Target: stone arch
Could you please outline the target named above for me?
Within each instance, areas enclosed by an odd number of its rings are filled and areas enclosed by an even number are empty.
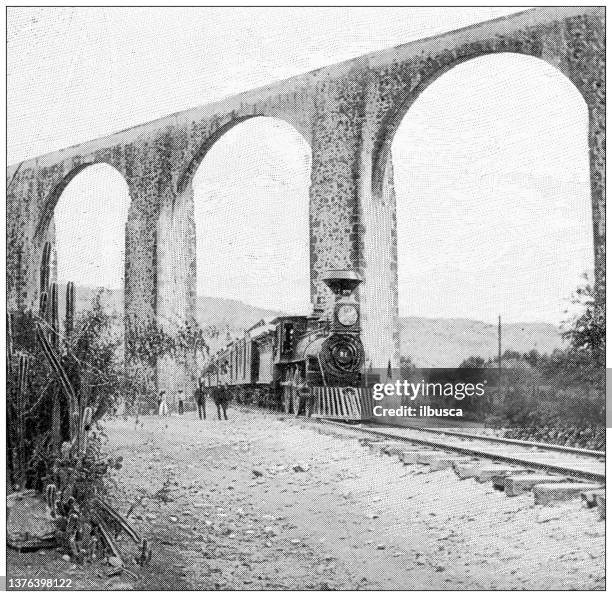
[[[403,93],[398,93],[382,120],[374,144],[372,160],[372,190],[375,196],[379,196],[382,191],[386,168],[391,152],[391,147],[395,134],[411,107],[427,88],[455,67],[483,57],[504,54],[516,54],[536,60],[556,70],[570,81],[575,89],[582,98],[586,107],[589,107],[588,99],[565,69],[556,61],[547,59],[542,56],[540,47],[529,46],[525,48],[512,50],[505,48],[495,50],[476,52],[470,55],[457,57],[446,62],[441,62],[438,68],[423,76],[419,76],[419,82],[411,88],[408,84]]]
[[[255,118],[269,118],[283,121],[290,126],[300,134],[310,146],[311,142],[304,133],[301,127],[297,126],[293,119],[274,112],[260,111],[241,116],[235,115],[227,122],[219,126],[206,137],[204,141],[200,143],[192,154],[187,165],[181,173],[178,178],[176,186],[176,194],[178,195],[185,191],[185,190],[192,180],[206,155],[215,144],[219,140],[228,132],[238,125]]]
[[[241,123],[252,118],[263,116],[259,114],[255,114],[251,116],[236,117],[232,119],[224,125],[220,126],[201,143],[192,156],[187,166],[178,179],[176,190],[177,195],[181,194],[191,182],[204,158],[208,152],[221,137],[230,130]]]
[[[102,160],[86,161],[71,168],[59,181],[51,185],[51,189],[43,200],[41,212],[35,229],[34,236],[35,245],[42,251],[44,245],[46,241],[50,241],[53,246],[54,254],[57,247],[56,229],[53,224],[55,215],[62,196],[74,180],[87,170],[97,166],[103,166],[105,170],[112,171],[114,177],[121,178],[130,199],[130,187],[123,173],[110,162]],[[38,268],[35,268],[36,275],[38,275]]]
[[[197,275],[196,270],[194,205],[192,181],[199,168],[209,151],[229,132],[247,121],[260,120],[277,121],[299,134],[308,146],[312,156],[312,145],[304,130],[291,114],[270,108],[261,110],[252,110],[250,114],[240,115],[233,112],[230,120],[222,124],[223,120],[211,126],[212,131],[193,151],[186,167],[179,173],[175,191],[171,193],[171,200],[161,201],[156,231],[156,314],[164,318],[164,301],[168,309],[168,298],[171,293],[182,306],[179,310],[184,321],[193,317],[195,307]],[[175,250],[185,238],[189,239],[183,248],[183,254],[177,255]],[[180,264],[178,274],[176,269],[177,259]],[[176,272],[172,275],[168,274],[171,268]]]
[[[398,303],[399,316],[462,317],[491,322],[500,312],[504,321],[537,320],[563,321],[567,300],[584,272],[593,270],[593,246],[587,142],[588,116],[584,100],[570,80],[540,60],[516,54],[505,53],[478,58],[452,69],[418,97],[395,134],[392,149],[395,191],[397,195]],[[448,291],[431,293],[428,282],[439,284]]]
[[[517,54],[538,61],[566,77],[579,94],[588,109],[590,130],[588,144],[584,149],[590,152],[591,176],[591,201],[593,213],[593,235],[596,295],[601,304],[605,299],[605,248],[602,215],[604,206],[602,187],[597,181],[603,170],[604,153],[597,148],[605,129],[601,99],[589,91],[595,82],[601,80],[603,73],[596,59],[570,55],[571,44],[565,41],[553,50],[544,46],[551,41],[537,37],[523,39],[517,36],[517,40],[500,37],[498,41],[475,42],[433,55],[424,54],[406,62],[397,62],[376,74],[368,83],[369,101],[376,119],[369,139],[371,152],[366,154],[363,210],[366,224],[365,235],[365,258],[367,274],[362,290],[371,320],[364,327],[364,341],[370,354],[379,354],[390,355],[390,362],[399,362],[399,332],[397,246],[397,227],[391,146],[397,129],[415,101],[434,82],[456,66],[481,57],[504,54]],[[392,319],[394,324],[385,328],[384,343],[373,329],[381,329]],[[378,287],[368,281],[372,278],[380,279]],[[573,56],[579,64],[570,63]],[[385,304],[385,311],[381,308],[379,304]]]
[[[276,122],[284,129],[299,133],[299,138],[305,140],[311,154],[312,148],[304,133],[289,118],[257,112],[242,116],[234,116],[230,121],[216,127],[192,152],[186,167],[179,174],[175,190],[170,200],[162,202],[156,233],[156,301],[155,314],[159,323],[171,332],[175,330],[180,321],[192,321],[197,315],[197,292],[198,276],[196,243],[202,238],[202,232],[198,230],[198,240],[196,240],[196,196],[194,199],[194,177],[207,166],[204,162],[207,155],[226,134],[244,124],[256,120]],[[195,373],[195,367],[182,369],[170,361],[158,365],[158,382],[166,388],[173,388],[180,383],[189,388],[193,382],[191,378]],[[310,223],[308,219],[304,237],[310,238]],[[304,276],[308,278],[310,271],[309,265],[306,261]],[[286,130],[280,130],[279,134],[286,134]],[[311,256],[306,248],[307,260]],[[310,295],[308,286],[306,301]],[[310,184],[311,176],[309,171],[308,179]]]
[[[103,162],[87,162],[78,165],[73,168],[57,182],[53,185],[52,189],[48,194],[42,206],[40,216],[35,229],[35,240],[39,241],[45,237],[53,216],[54,211],[63,192],[69,184],[77,175],[88,167],[97,163]]]

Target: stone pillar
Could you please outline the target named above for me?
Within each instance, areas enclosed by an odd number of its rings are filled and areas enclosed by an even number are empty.
[[[368,367],[386,370],[389,364],[394,368],[399,366],[399,339],[397,257],[396,199],[394,188],[392,160],[390,150],[386,157],[384,173],[375,184],[373,167],[376,141],[379,135],[380,121],[377,114],[378,100],[378,88],[376,79],[371,71],[366,72],[366,96],[365,103],[366,117],[362,132],[362,143],[360,159],[359,196],[361,223],[363,227],[363,258],[362,265],[364,282],[361,288],[362,334]]]
[[[362,273],[362,228],[358,200],[359,170],[359,158],[361,142],[361,107],[362,86],[359,79],[349,74],[346,78],[338,81],[325,80],[318,84],[315,101],[315,115],[313,119],[312,152],[312,171],[310,193],[310,234],[311,298],[314,304],[318,301],[328,311],[331,306],[332,294],[321,281],[321,277],[327,269],[352,269]]]
[[[38,229],[38,225],[41,219],[41,206],[51,186],[50,176],[40,176],[41,180],[35,180],[39,173],[30,171],[16,173],[7,180],[6,205],[7,230],[6,257],[7,311],[17,311],[38,310],[39,301],[40,269],[43,247],[48,240],[55,246],[55,236],[53,222]]]
[[[125,328],[126,362],[128,374],[146,380],[148,391],[154,391],[157,385],[156,375],[150,361],[139,352],[142,348],[138,338],[155,320],[157,282],[156,277],[157,243],[155,226],[137,206],[138,198],[132,195],[132,204],[129,211],[126,226],[125,256],[124,316]]]
[[[364,237],[364,283],[362,289],[362,336],[366,353],[366,363],[374,369],[386,369],[390,362],[392,367],[399,367],[400,338],[399,333],[398,302],[396,200],[393,182],[393,170],[391,154],[389,151],[381,188],[376,191],[372,191],[371,176],[364,176],[361,201],[362,207],[362,219],[365,230]]]
[[[605,317],[606,287],[606,247],[605,212],[606,208],[605,199],[605,112],[598,110],[589,109],[589,143],[590,163],[591,193],[593,217],[595,292],[597,306]]]
[[[126,365],[129,375],[146,385],[146,391],[152,394],[157,390],[158,384],[157,376],[156,355],[143,346],[143,337],[153,331],[156,323],[158,276],[158,245],[157,222],[160,216],[161,207],[167,199],[171,187],[163,179],[162,165],[156,152],[143,147],[140,153],[133,158],[134,169],[127,180],[130,190],[131,200],[126,227],[125,258],[125,309],[124,313],[126,352]],[[155,407],[154,397],[150,395],[149,405],[143,405],[145,409]]]
[[[561,67],[581,93],[587,105],[589,117],[589,147],[591,190],[593,223],[595,296],[598,310],[605,316],[605,286],[606,274],[605,258],[606,254],[605,239],[605,26],[602,18],[587,14],[566,19],[563,34],[565,44],[565,54],[561,61]]]
[[[160,133],[152,142],[138,145],[138,154],[131,157],[132,167],[126,177],[130,188],[131,202],[126,230],[125,308],[126,322],[126,354],[129,368],[138,368],[148,376],[149,390],[156,390],[163,386],[168,392],[168,398],[173,398],[175,387],[187,376],[169,359],[147,359],[147,364],[130,350],[139,328],[154,326],[172,334],[193,312],[193,298],[195,291],[195,246],[192,238],[193,212],[191,188],[177,196],[175,190],[176,184],[177,162],[180,158],[171,135],[166,131]]]
[[[170,334],[174,334],[181,327],[194,321],[196,314],[196,245],[192,186],[190,184],[172,201],[168,201],[162,206],[157,225],[157,302],[156,315],[159,325]],[[178,358],[166,357],[159,362],[157,371],[158,387],[166,389],[170,402],[174,399],[176,392],[179,388],[184,389],[188,400],[194,394],[196,373],[192,355],[184,354]]]
[[[395,196],[393,185],[393,173],[390,156],[381,190],[372,192],[372,161],[375,126],[369,127],[367,97],[374,91],[363,69],[353,71],[341,82],[323,82],[318,88],[313,146],[311,201],[311,279],[313,303],[318,297],[328,310],[331,304],[331,293],[320,281],[321,274],[330,268],[352,268],[363,276],[364,284],[355,292],[361,308],[362,336],[366,353],[366,363],[374,368],[386,368],[390,362],[394,367],[399,366],[399,338],[397,308],[397,258]]]

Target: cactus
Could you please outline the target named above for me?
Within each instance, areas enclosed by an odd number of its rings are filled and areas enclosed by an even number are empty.
[[[49,484],[46,488],[46,495],[47,505],[51,511],[51,515],[54,519],[57,514],[56,510],[57,496],[57,488],[55,484]]]
[[[42,319],[47,319],[48,305],[49,305],[48,294],[46,290],[41,292],[40,296],[39,309],[39,317]]]
[[[16,469],[14,470],[15,478],[18,482],[21,489],[25,486],[26,467],[25,450],[25,416],[27,384],[29,375],[29,363],[30,357],[26,355],[21,355],[19,359],[19,364],[17,388],[17,419],[16,432],[17,440],[16,444],[17,448],[17,456]]]
[[[13,314],[7,312],[6,332],[7,338],[7,370],[9,374],[12,374],[13,368],[12,369],[13,351]]]
[[[82,412],[82,417],[75,424],[79,424],[78,431],[78,436],[77,440],[78,444],[78,455],[83,457],[86,452],[88,443],[88,433],[90,429],[93,415],[92,407],[85,407]]]
[[[69,340],[74,330],[75,306],[75,287],[73,282],[68,282],[66,289],[66,302],[65,325],[65,333],[67,340]]]
[[[73,408],[70,419],[70,436],[72,444],[77,447],[77,452],[80,448],[80,426],[81,418],[78,410],[79,408],[78,403],[79,402],[75,400],[71,407]]]
[[[59,306],[58,287],[57,282],[52,282],[50,288],[50,297],[49,322],[52,330],[51,335],[51,345],[57,350],[59,347]]]
[[[61,447],[61,406],[60,399],[61,401],[60,389],[56,387],[53,393],[51,428],[52,440],[52,446],[54,454],[59,455]]]
[[[88,431],[91,425],[92,421],[93,412],[91,407],[87,407],[84,409],[83,422],[83,426],[85,431]]]
[[[65,537],[74,559],[78,562],[80,561],[81,557],[80,551],[77,545],[77,535],[80,529],[80,519],[79,515],[76,511],[72,511],[67,518]]]
[[[141,546],[141,553],[138,559],[138,563],[143,566],[150,561],[152,555],[152,551],[147,540],[143,538]]]
[[[18,394],[21,400],[25,393],[28,378],[29,360],[29,356],[25,355],[21,355],[19,361],[19,367],[18,390]]]
[[[51,250],[51,243],[47,241],[44,246],[43,249],[40,272],[40,292],[42,293],[47,291],[49,286],[50,280],[50,272]]]
[[[53,349],[47,339],[40,324],[36,323],[36,329],[37,337],[44,354],[49,364],[57,376],[57,377],[66,396],[70,398],[73,403],[76,403],[76,396],[74,390],[66,372],[57,354]]]

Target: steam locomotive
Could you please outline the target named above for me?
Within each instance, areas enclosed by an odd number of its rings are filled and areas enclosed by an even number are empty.
[[[331,270],[322,279],[335,296],[331,320],[315,310],[311,316],[281,316],[268,321],[263,319],[210,358],[205,365],[201,381],[202,388],[206,391],[218,386],[226,386],[238,402],[250,403],[298,415],[300,408],[297,387],[306,381],[314,398],[310,405],[308,416],[346,420],[363,420],[371,417],[372,407],[371,398],[363,383],[362,374],[365,356],[360,336],[360,317],[359,306],[352,294],[362,280],[356,272],[348,270]]]

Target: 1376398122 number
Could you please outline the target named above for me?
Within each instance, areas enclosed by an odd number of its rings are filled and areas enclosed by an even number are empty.
[[[29,578],[23,577],[17,578],[9,577],[7,580],[7,588],[12,589],[26,589],[30,588],[34,589],[41,588],[72,588],[72,579],[62,578]]]

